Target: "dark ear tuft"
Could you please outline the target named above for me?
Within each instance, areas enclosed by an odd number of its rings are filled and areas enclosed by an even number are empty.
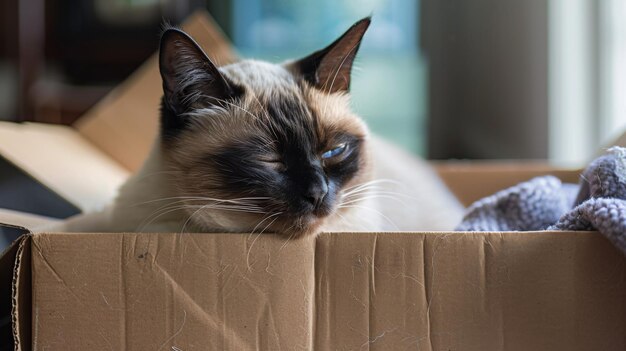
[[[183,31],[168,26],[164,30],[161,38],[159,56],[159,66],[163,82],[164,98],[165,107],[171,109],[176,115],[185,112],[191,108],[199,106],[206,107],[237,95],[241,90],[223,76],[195,41]]]
[[[327,47],[308,56],[294,63],[296,70],[300,72],[304,79],[317,88],[327,93],[344,92],[349,91],[352,66],[364,34],[369,26],[371,21],[371,17],[367,17],[353,24],[341,37]]]

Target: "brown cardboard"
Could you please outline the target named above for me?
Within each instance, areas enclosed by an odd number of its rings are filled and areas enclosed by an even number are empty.
[[[577,184],[579,181],[580,169],[557,168],[544,162],[534,161],[474,161],[470,162],[456,161],[454,162],[437,162],[433,164],[439,175],[447,186],[457,197],[464,206],[469,206],[476,200],[537,176],[552,175],[566,182]]]
[[[18,274],[32,274],[32,344],[34,350],[334,350],[626,350],[626,258],[597,232],[530,232],[524,233],[394,233],[325,234],[313,239],[287,242],[270,234],[257,239],[245,234],[36,234],[25,241],[32,249],[32,269]]]
[[[68,127],[33,123],[18,124],[9,122],[0,123],[0,155],[39,181],[44,185],[80,209],[87,212],[99,210],[113,199],[119,187],[129,176],[130,172],[122,167],[114,160],[86,140],[73,129]]]
[[[20,212],[7,209],[0,209],[0,224],[23,229],[26,231],[35,232],[41,231],[48,227],[58,224],[61,220],[38,215]]]

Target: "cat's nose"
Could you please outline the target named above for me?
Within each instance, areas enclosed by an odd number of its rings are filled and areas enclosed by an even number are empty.
[[[319,176],[317,181],[311,183],[304,196],[308,202],[310,202],[316,210],[320,208],[329,190],[327,181],[323,176]]]

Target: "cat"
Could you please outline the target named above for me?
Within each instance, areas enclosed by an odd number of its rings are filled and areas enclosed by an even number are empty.
[[[66,231],[221,232],[275,232],[292,239],[329,231],[450,230],[460,221],[462,208],[425,163],[371,135],[365,123],[350,108],[349,93],[352,67],[363,37],[370,24],[370,18],[364,18],[353,25],[330,45],[301,59],[278,64],[252,60],[245,60],[218,68],[191,37],[181,30],[169,27],[162,34],[159,53],[159,65],[164,91],[161,106],[160,134],[143,168],[123,185],[113,206],[98,218],[87,221],[68,221]]]

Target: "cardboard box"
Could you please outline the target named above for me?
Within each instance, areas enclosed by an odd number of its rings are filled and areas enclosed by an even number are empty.
[[[19,350],[52,350],[362,350],[621,350],[626,349],[625,258],[597,233],[532,233],[414,233],[324,234],[315,239],[287,242],[275,236],[265,236],[252,246],[248,235],[216,234],[37,234],[23,237],[3,257],[3,278],[13,277],[13,315]],[[10,279],[1,288],[8,290]],[[5,297],[3,307],[11,304]]]
[[[30,350],[394,350],[626,350],[626,258],[596,232],[410,233],[329,233],[290,242],[273,235],[227,234],[45,233],[50,219],[8,211],[0,211],[0,221],[23,229],[25,233],[0,256],[0,331],[5,349]],[[140,165],[156,132],[157,103],[161,93],[154,57],[73,127],[0,124],[0,154],[84,211],[96,210],[111,199],[120,183]],[[515,164],[451,165],[437,165],[442,177],[464,203],[539,174],[554,173],[567,180],[577,180],[577,170],[558,170],[542,164],[526,165]],[[220,62],[228,62],[236,56],[205,14],[192,18],[184,27]],[[27,144],[31,147],[19,150],[17,144]],[[70,152],[69,162],[59,162]],[[103,176],[111,180],[102,185]]]

